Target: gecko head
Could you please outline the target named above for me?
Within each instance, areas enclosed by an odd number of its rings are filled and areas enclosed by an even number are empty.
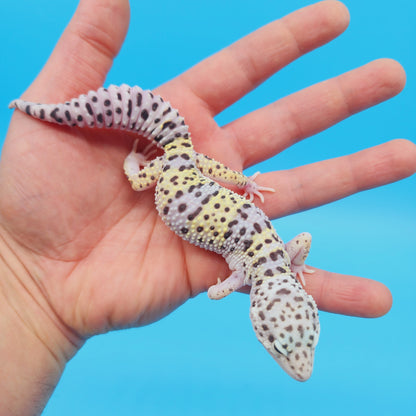
[[[311,375],[313,367],[314,355],[319,336],[319,327],[318,310],[316,304],[311,296],[307,294],[292,274],[285,274],[265,280],[258,280],[253,284],[250,296],[251,300],[250,317],[257,337],[262,344],[284,371],[298,381],[306,381]]]

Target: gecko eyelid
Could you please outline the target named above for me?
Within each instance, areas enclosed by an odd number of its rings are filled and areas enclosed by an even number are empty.
[[[280,354],[286,356],[287,358],[288,354],[288,351],[283,348],[279,341],[275,340],[273,344],[274,349]]]

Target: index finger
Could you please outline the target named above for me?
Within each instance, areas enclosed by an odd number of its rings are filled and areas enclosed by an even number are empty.
[[[194,95],[203,101],[213,115],[220,112],[242,97],[280,69],[304,54],[330,41],[345,30],[349,22],[349,12],[342,3],[332,0],[326,0],[296,11],[259,29],[212,56],[204,60],[172,81],[178,82],[189,88]]]

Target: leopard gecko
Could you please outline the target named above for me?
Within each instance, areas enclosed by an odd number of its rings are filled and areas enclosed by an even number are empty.
[[[320,329],[317,306],[311,295],[307,294],[297,277],[304,283],[303,272],[313,272],[305,266],[304,262],[309,252],[311,238],[308,233],[302,233],[286,244],[278,236],[264,212],[251,202],[256,195],[263,200],[261,192],[272,190],[257,185],[253,177],[249,178],[194,150],[189,131],[183,119],[170,103],[148,90],[122,84],[89,92],[62,104],[38,104],[17,99],[12,102],[9,107],[18,109],[35,118],[62,125],[112,128],[135,132],[164,150],[164,154],[148,161],[146,151],[142,154],[137,152],[137,139],[124,162],[124,170],[134,190],[141,191],[155,186],[155,204],[161,218],[175,233],[188,242],[223,255],[231,270],[230,276],[209,288],[208,295],[211,299],[220,299],[246,285],[250,285],[250,316],[256,336],[285,372],[297,380],[304,381],[310,377]],[[246,192],[243,196],[219,185],[216,181],[235,185]]]

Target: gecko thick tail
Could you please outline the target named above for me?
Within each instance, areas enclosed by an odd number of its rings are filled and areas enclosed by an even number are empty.
[[[172,108],[169,102],[164,101],[162,97],[155,95],[150,90],[143,90],[137,86],[131,87],[125,84],[119,86],[111,85],[107,88],[102,87],[95,91],[91,91],[64,103],[56,104],[45,104],[29,102],[19,99],[13,101],[9,104],[9,108],[16,108],[35,118],[57,124],[75,127],[108,128],[124,130],[134,132],[155,142],[159,147],[163,147],[180,137],[187,139],[189,135],[188,127],[176,109]]]

